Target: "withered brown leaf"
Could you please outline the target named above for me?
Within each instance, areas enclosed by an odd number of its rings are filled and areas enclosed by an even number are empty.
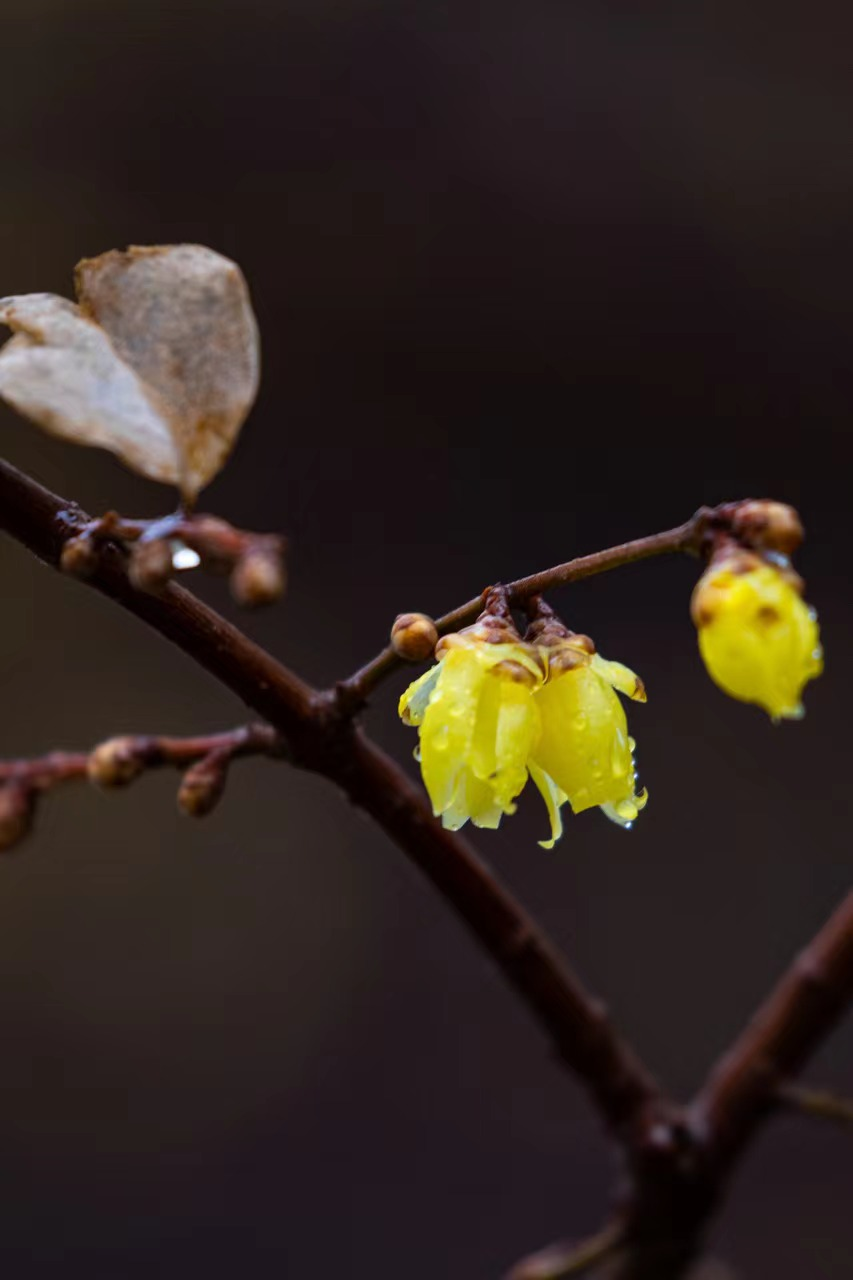
[[[235,263],[202,246],[178,245],[114,251],[79,263],[75,276],[79,305],[46,293],[0,300],[0,321],[13,329],[14,335],[0,351],[0,395],[44,429],[75,442],[109,448],[140,474],[177,485],[190,503],[225,463],[256,395],[259,376],[259,345],[257,328],[244,279]]]

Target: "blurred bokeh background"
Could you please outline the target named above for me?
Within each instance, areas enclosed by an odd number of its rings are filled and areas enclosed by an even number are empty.
[[[555,854],[536,847],[545,822],[537,799],[477,846],[544,922],[669,1085],[684,1097],[849,883],[853,616],[849,588],[853,286],[853,15],[848,4],[496,0],[489,6],[376,0],[184,0],[174,5],[93,0],[30,0],[1,17],[5,109],[0,124],[0,292],[68,291],[75,260],[123,244],[200,240],[239,260],[251,284],[265,344],[264,390],[231,465],[206,495],[205,506],[243,526],[284,530],[291,540],[292,589],[282,607],[244,621],[251,634],[315,682],[330,682],[372,654],[400,609],[442,612],[491,582],[682,521],[699,503],[768,494],[799,505],[810,536],[799,562],[823,621],[828,671],[809,691],[806,722],[774,729],[759,711],[728,702],[702,673],[687,610],[695,564],[661,560],[575,586],[555,599],[569,621],[646,678],[650,702],[631,713],[651,805],[629,835],[591,814],[572,821]],[[121,796],[73,788],[51,800],[25,853],[0,863],[0,1262],[9,1277],[368,1277],[372,1280],[494,1280],[521,1252],[598,1225],[611,1181],[611,1155],[582,1096],[464,930],[385,839],[318,780],[267,763],[239,765],[219,812],[196,826],[176,814],[173,776],[151,776]],[[118,731],[191,732],[239,723],[244,709],[178,653],[106,602],[3,542],[0,754],[85,746]],[[853,1274],[852,1154],[844,1135],[790,1119],[767,1130],[748,1158],[711,1240],[741,1280],[841,1280]],[[93,511],[161,512],[173,498],[102,455],[48,440],[1,408],[2,454]],[[809,1072],[819,1083],[853,1089],[853,1026],[845,1025]],[[392,753],[409,762],[413,741],[394,716],[400,677],[377,698],[368,722]],[[199,580],[201,594],[234,615],[223,589]]]

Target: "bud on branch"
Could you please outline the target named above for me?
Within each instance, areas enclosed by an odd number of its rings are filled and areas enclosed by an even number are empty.
[[[129,785],[145,771],[167,765],[186,770],[178,795],[178,806],[183,813],[200,818],[211,811],[223,793],[230,764],[236,758],[244,756],[284,757],[284,748],[280,736],[270,725],[252,724],[222,733],[192,738],[181,738],[128,735],[105,740],[88,753],[52,753],[39,759],[0,762],[0,851],[7,851],[21,842],[31,829],[40,796],[64,783],[87,779],[101,789],[116,789]]]
[[[220,518],[209,515],[177,513],[153,520],[126,519],[112,511],[91,522],[64,546],[59,563],[64,572],[83,578],[91,577],[96,571],[104,545],[110,543],[121,547],[129,553],[128,575],[135,588],[155,595],[162,593],[173,577],[200,566],[212,574],[229,576],[233,596],[240,605],[251,607],[268,604],[281,597],[287,585],[284,562],[285,540],[278,535],[253,533],[240,530]]]

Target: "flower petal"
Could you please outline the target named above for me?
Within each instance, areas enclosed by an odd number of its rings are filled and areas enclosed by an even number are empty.
[[[631,699],[640,702],[646,702],[647,698],[644,682],[632,671],[621,663],[606,660],[598,654],[593,654],[590,660],[590,664],[595,671],[613,687]]]
[[[495,773],[493,785],[496,800],[506,811],[525,785],[528,776],[527,763],[530,752],[540,732],[540,716],[531,689],[526,684],[510,680],[502,680],[495,748]]]
[[[422,775],[436,815],[443,813],[453,801],[460,773],[467,761],[476,725],[476,710],[486,673],[474,654],[464,649],[453,649],[445,656],[440,665],[438,678],[424,715],[421,729]]]
[[[408,687],[399,700],[398,713],[401,719],[407,724],[418,727],[421,723],[441,671],[440,665],[436,664],[412,683]]]
[[[528,766],[530,777],[539,790],[545,802],[551,826],[551,839],[538,842],[541,848],[552,849],[562,835],[563,827],[560,809],[567,799],[566,795],[558,788],[549,775],[531,761]]]

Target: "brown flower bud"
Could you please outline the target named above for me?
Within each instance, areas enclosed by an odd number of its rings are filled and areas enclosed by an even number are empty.
[[[184,774],[177,796],[178,809],[186,816],[199,818],[205,816],[213,810],[223,794],[227,778],[228,758],[213,753],[191,766]]]
[[[64,544],[60,558],[60,567],[62,571],[71,575],[82,578],[88,577],[96,570],[98,562],[98,548],[94,539],[84,534],[73,538]]]
[[[285,589],[286,579],[282,556],[278,550],[254,548],[248,551],[236,564],[230,578],[230,586],[232,594],[237,603],[245,607],[257,607],[271,603],[280,598]]]
[[[132,737],[116,737],[102,743],[94,749],[88,759],[87,770],[90,781],[103,788],[111,789],[127,785],[140,775],[145,766],[144,752],[140,748],[139,740]]]
[[[32,789],[20,783],[10,782],[0,786],[0,852],[7,852],[24,839],[31,829],[35,812],[35,794]]]
[[[774,551],[787,556],[793,554],[803,541],[804,530],[798,513],[792,506],[772,500],[753,500],[739,504],[734,513],[731,526],[733,534],[746,545],[761,550]]]
[[[391,645],[398,657],[408,661],[419,662],[431,657],[438,641],[438,634],[434,621],[424,613],[403,613],[396,618],[391,631]]]
[[[128,572],[131,583],[138,590],[153,594],[163,593],[173,575],[172,549],[169,541],[165,539],[152,540],[141,540],[133,546]]]

